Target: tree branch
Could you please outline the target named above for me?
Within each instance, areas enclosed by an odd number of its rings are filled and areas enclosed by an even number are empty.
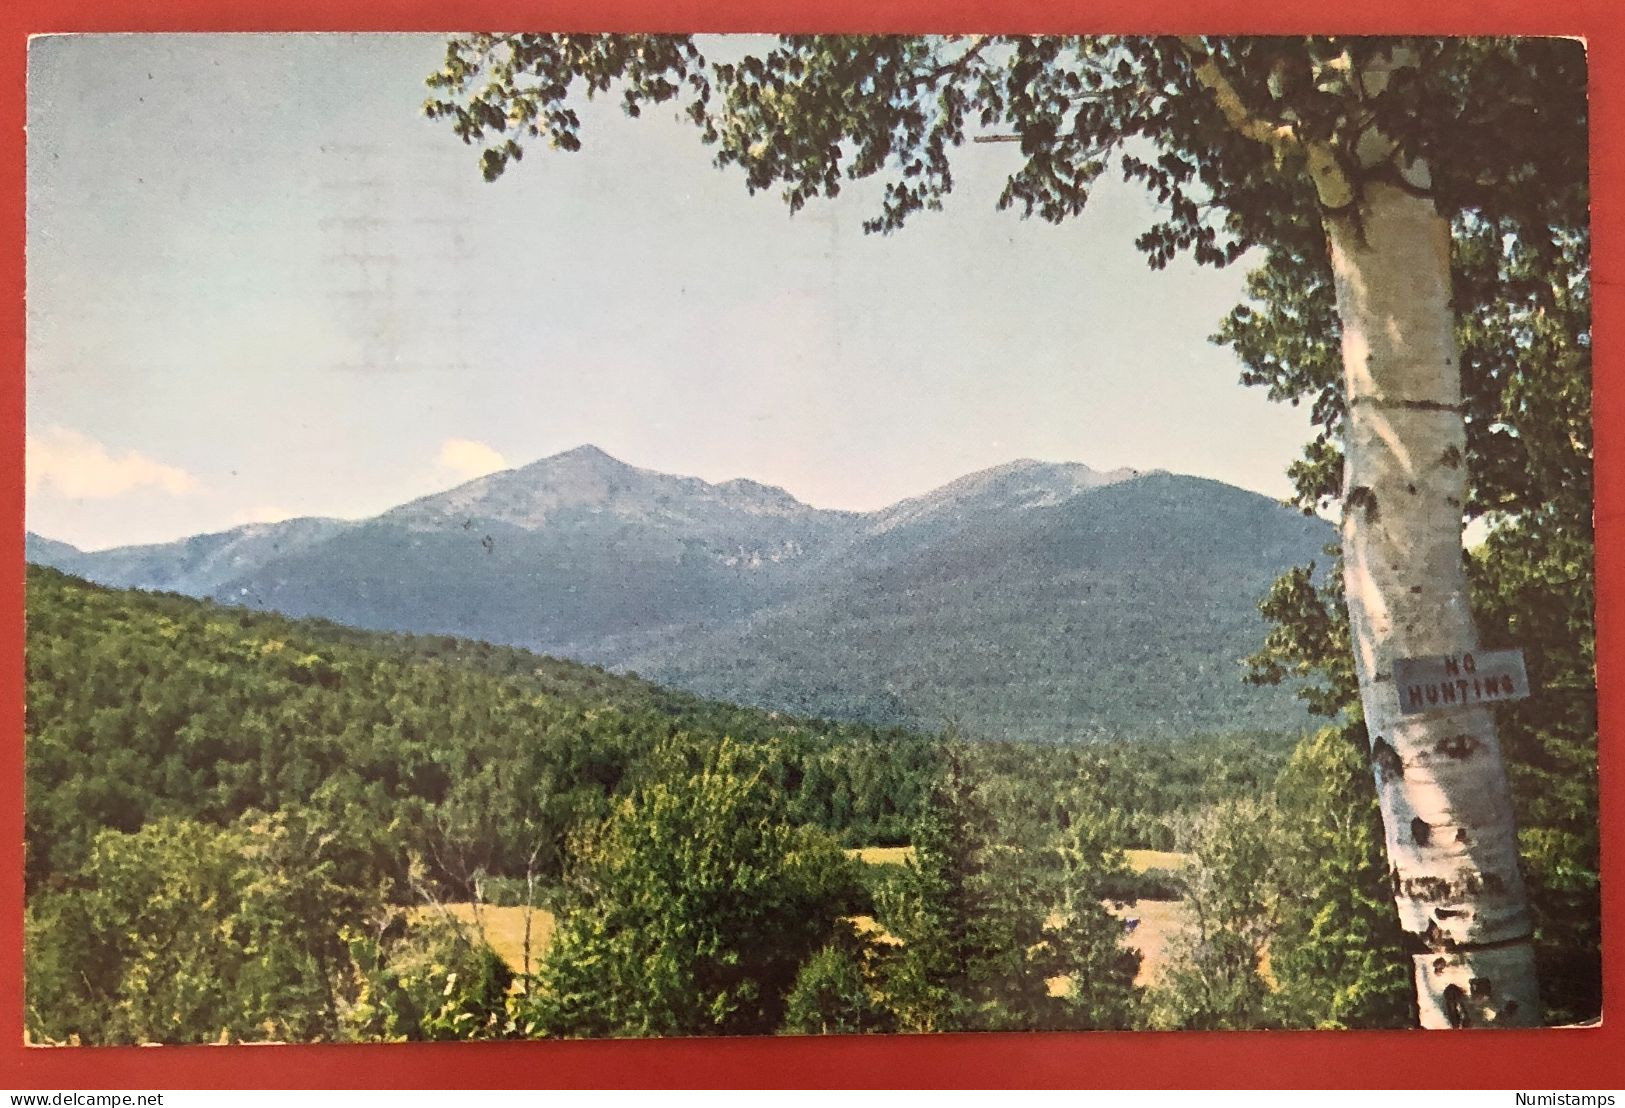
[[[948,62],[943,63],[928,72],[917,74],[898,87],[903,90],[911,90],[923,84],[933,83],[945,76],[962,74],[973,60],[982,53],[992,40],[990,35],[975,36],[974,44],[958,57]]]
[[[1279,160],[1289,153],[1301,153],[1322,205],[1331,211],[1347,208],[1354,200],[1355,190],[1331,146],[1323,142],[1303,142],[1291,125],[1266,119],[1252,112],[1243,101],[1239,92],[1198,36],[1181,36],[1179,42],[1189,57],[1197,80],[1212,93],[1220,110],[1233,130],[1245,137],[1269,147]]]
[[[1203,44],[1199,36],[1181,36],[1179,41],[1192,62],[1193,71],[1198,81],[1213,94],[1219,108],[1232,128],[1245,137],[1270,147],[1279,153],[1302,149],[1303,145],[1291,125],[1268,120],[1252,112],[1244,103],[1238,91]]]

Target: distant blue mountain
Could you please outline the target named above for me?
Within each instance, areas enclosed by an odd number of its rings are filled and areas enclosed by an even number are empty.
[[[806,714],[935,728],[949,723],[974,736],[1062,740],[1106,735],[1295,728],[1308,721],[1289,693],[1243,685],[1239,659],[1256,648],[1265,629],[1256,603],[1280,570],[1318,558],[1333,535],[1329,525],[1232,486],[1200,478],[1024,460],[970,475],[923,496],[869,514],[814,509],[781,489],[742,479],[718,484],[631,467],[590,446],[476,480],[357,522],[310,518],[255,525],[170,543],[89,553],[30,534],[27,558],[103,584],[174,592],[376,629],[452,634],[517,645],[622,669],[714,697]]]

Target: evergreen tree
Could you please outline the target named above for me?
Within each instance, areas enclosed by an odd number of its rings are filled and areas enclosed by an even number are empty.
[[[1055,976],[1064,980],[1060,1026],[1080,1030],[1122,1030],[1138,1026],[1143,1018],[1143,997],[1135,984],[1142,956],[1124,942],[1124,924],[1108,910],[1108,905],[1123,906],[1118,890],[1126,886],[1129,874],[1122,846],[1127,838],[1128,819],[1113,803],[1102,781],[1084,772],[1064,798],[1065,826],[1059,837],[1060,870],[1060,901],[1046,922],[1046,942],[1053,955]]]
[[[1121,945],[1123,926],[1104,909],[1105,891],[1122,867],[1118,848],[1092,804],[1081,804],[1058,849],[1047,833],[1008,810],[991,810],[964,748],[951,742],[945,745],[941,775],[914,835],[915,851],[901,879],[880,897],[880,919],[902,945],[884,964],[884,992],[903,1031],[1119,1028],[1130,1025],[1135,1013],[1134,981],[1139,956]]]
[[[945,747],[942,770],[913,833],[914,854],[905,864],[905,874],[879,906],[881,922],[901,941],[901,953],[889,963],[884,991],[903,1031],[920,1032],[1002,1028],[1011,1017],[994,999],[1000,983],[993,980],[997,959],[1010,945],[995,934],[998,930],[1025,930],[1036,940],[1038,924],[1030,918],[1011,927],[995,917],[988,856],[997,830],[970,780],[963,751],[951,742]],[[1021,989],[1019,967],[1014,992],[1034,993],[1032,983]],[[1029,917],[1042,909],[1030,901],[1022,906]]]

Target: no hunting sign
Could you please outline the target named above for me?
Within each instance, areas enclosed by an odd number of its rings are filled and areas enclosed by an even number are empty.
[[[1447,710],[1459,707],[1526,698],[1530,692],[1522,649],[1471,652],[1455,655],[1395,659],[1394,681],[1402,714]]]

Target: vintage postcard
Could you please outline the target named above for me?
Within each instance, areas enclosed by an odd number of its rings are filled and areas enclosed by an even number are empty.
[[[1587,47],[1566,38],[151,33],[38,36],[28,50],[25,1036],[34,1047],[1041,1031],[1561,1027],[1601,1020]]]

